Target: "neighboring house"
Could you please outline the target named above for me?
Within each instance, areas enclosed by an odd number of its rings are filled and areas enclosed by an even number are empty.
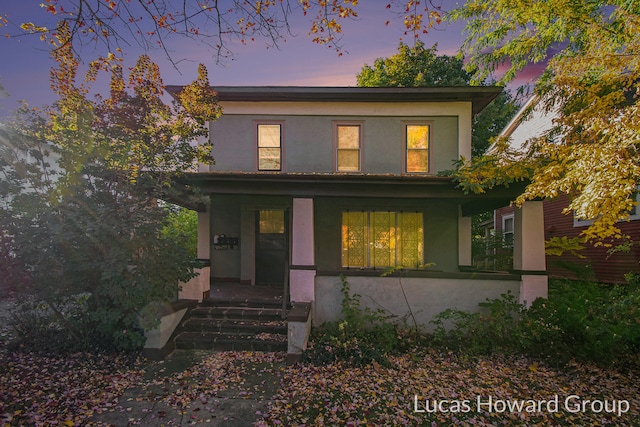
[[[215,87],[224,114],[210,126],[215,164],[201,166],[200,172],[187,175],[185,183],[198,188],[209,200],[199,217],[199,258],[209,259],[211,267],[202,271],[207,283],[232,282],[240,286],[270,284],[282,285],[285,297],[296,302],[312,302],[314,323],[335,320],[341,315],[341,276],[346,277],[352,291],[361,295],[363,303],[375,309],[382,308],[398,316],[406,316],[409,306],[420,324],[427,325],[434,315],[447,308],[476,310],[479,303],[509,291],[528,303],[539,296],[547,297],[541,203],[529,202],[516,213],[514,245],[518,248],[515,262],[517,270],[510,273],[479,273],[471,268],[471,215],[505,205],[518,194],[513,188],[499,188],[482,195],[465,195],[449,177],[438,176],[462,156],[470,159],[472,118],[502,90],[496,87],[380,88],[326,87]],[[403,266],[402,276],[381,277],[385,269]],[[208,287],[194,289],[198,298],[207,297]],[[166,89],[175,95],[182,87],[172,85]]]
[[[566,253],[561,256],[547,255],[546,262],[549,276],[577,278],[588,278],[607,283],[625,283],[624,274],[631,272],[640,273],[640,248],[637,244],[630,247],[628,252],[608,253],[609,248],[583,243],[584,249],[575,253]],[[538,97],[532,97],[499,136],[508,137],[511,147],[521,149],[529,140],[546,134],[554,128],[553,120],[557,117],[557,111],[547,111],[538,102]],[[570,204],[567,196],[563,195],[553,199],[543,201],[545,241],[555,237],[578,237],[591,222],[578,220],[572,215],[566,215],[561,212]],[[497,235],[502,236],[507,246],[513,235],[514,208],[508,206],[495,210],[493,225]],[[619,227],[623,233],[629,235],[633,241],[640,242],[640,213],[637,205],[627,222],[620,222]]]

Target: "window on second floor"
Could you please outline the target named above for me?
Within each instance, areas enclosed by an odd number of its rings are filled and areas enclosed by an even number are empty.
[[[258,124],[257,127],[258,164],[258,170],[265,171],[278,171],[282,169],[281,161],[282,157],[282,141],[281,134],[282,128],[281,124]]]
[[[411,173],[425,173],[429,172],[429,157],[430,135],[430,125],[423,123],[418,123],[414,124],[406,124],[404,129],[406,149],[406,172]]]
[[[336,150],[336,170],[340,172],[359,172],[361,169],[361,124],[336,124],[335,130]]]

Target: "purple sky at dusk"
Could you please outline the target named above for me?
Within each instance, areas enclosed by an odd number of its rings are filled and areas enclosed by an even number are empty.
[[[386,11],[386,2],[361,2],[357,9],[359,17],[354,20],[343,21],[342,56],[324,46],[313,44],[308,34],[310,22],[295,11],[291,21],[293,37],[289,36],[278,48],[267,48],[265,42],[260,40],[244,45],[237,43],[231,44],[234,56],[218,63],[212,50],[191,40],[176,37],[170,44],[172,58],[178,62],[176,70],[160,49],[149,52],[152,59],[159,65],[165,84],[187,84],[196,77],[198,63],[204,63],[209,71],[211,85],[333,86],[355,86],[357,74],[365,63],[372,65],[376,58],[394,55],[402,37],[408,43],[412,43],[412,35],[404,36],[402,20]],[[19,100],[26,100],[32,107],[50,103],[55,99],[49,88],[49,70],[52,64],[46,45],[32,35],[19,38],[0,38],[0,82],[10,96],[0,100],[0,116],[4,116],[8,110],[15,109]],[[31,21],[38,23],[48,19],[47,25],[55,26],[55,20],[40,6],[40,0],[6,2],[0,6],[0,15],[8,15],[11,24],[0,28],[0,34],[16,32],[15,24]],[[438,43],[438,54],[456,54],[463,40],[463,23],[443,24],[421,37],[426,46]],[[131,66],[143,51],[133,46],[125,48],[125,66]],[[528,83],[539,74],[540,67],[518,77],[517,85]],[[94,51],[86,47],[81,53],[83,61],[91,60],[106,52]],[[106,78],[96,89],[104,93]],[[387,20],[391,21],[390,26],[384,26]]]

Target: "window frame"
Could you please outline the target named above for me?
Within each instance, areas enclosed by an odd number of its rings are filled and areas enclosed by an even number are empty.
[[[432,170],[432,165],[433,151],[432,147],[433,143],[433,126],[434,122],[430,120],[410,120],[406,121],[402,121],[403,155],[403,169],[406,174],[430,174]],[[427,149],[410,149],[408,145],[408,126],[426,126],[428,130],[427,137]],[[409,164],[408,159],[410,150],[414,151],[426,151],[427,160],[427,166],[425,171],[409,171]]]
[[[342,173],[360,173],[363,171],[364,151],[364,140],[363,135],[364,125],[364,121],[335,121],[332,123],[333,129],[333,150],[334,154],[333,158],[334,164],[334,171]],[[355,151],[355,149],[339,149],[339,127],[356,127],[359,129],[358,140],[358,170],[339,170],[339,151],[344,150]]]
[[[509,214],[507,215],[503,215],[501,219],[501,224],[502,226],[501,231],[502,241],[506,247],[513,247],[514,243],[515,235],[515,214]],[[512,230],[506,233],[506,224],[508,220],[512,220]],[[508,243],[506,237],[508,235],[512,236]]]
[[[283,121],[259,120],[261,121],[254,121],[254,129],[255,133],[254,138],[256,150],[255,155],[255,166],[257,171],[264,172],[280,172],[284,171],[284,143],[285,125]],[[273,126],[275,125],[279,126],[280,130],[279,153],[279,169],[262,169],[260,166],[260,148],[276,148],[274,147],[260,147],[260,126]]]
[[[401,266],[406,269],[414,269],[419,268],[424,264],[425,254],[425,215],[423,211],[419,210],[399,210],[395,211],[380,209],[346,209],[341,212],[340,226],[341,230],[340,235],[340,253],[339,260],[340,268],[347,270],[353,269],[364,270],[371,270],[391,268]],[[348,265],[348,259],[345,263],[345,250],[348,254],[349,249],[345,247],[345,243],[349,241],[349,237],[344,234],[348,226],[344,221],[345,215],[348,213],[366,214],[366,222],[363,226],[363,237],[360,245],[363,251],[363,265]],[[389,248],[390,258],[393,257],[390,265],[376,265],[375,260],[375,239],[374,221],[371,214],[382,213],[393,214],[393,225],[390,225],[389,231],[389,239],[393,236],[393,251]],[[402,265],[403,256],[402,249],[408,242],[402,240],[403,233],[401,224],[403,220],[399,217],[404,214],[420,215],[420,220],[418,228],[416,232],[419,245],[417,252],[418,257],[417,261],[417,265]]]

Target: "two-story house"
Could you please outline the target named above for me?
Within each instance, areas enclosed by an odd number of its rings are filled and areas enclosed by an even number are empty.
[[[425,327],[434,315],[449,307],[476,311],[480,302],[509,291],[529,302],[546,294],[542,211],[539,202],[528,203],[517,212],[515,224],[516,272],[495,274],[474,272],[471,267],[471,214],[505,205],[517,195],[513,188],[499,188],[481,195],[464,194],[450,177],[441,175],[463,156],[470,159],[472,118],[496,97],[500,87],[365,88],[349,87],[215,87],[224,115],[209,125],[215,164],[201,166],[200,172],[187,175],[188,184],[197,187],[209,200],[199,217],[199,257],[210,260],[211,267],[203,269],[200,288],[195,289],[196,299],[206,294],[209,284],[224,281],[243,286],[281,284],[285,298],[298,302],[312,302],[314,323],[340,318],[341,275],[345,276],[353,292],[360,294],[362,303],[403,317],[410,308]],[[390,267],[403,267],[402,272],[383,278],[382,273]],[[182,89],[178,85],[166,88],[173,95]]]

